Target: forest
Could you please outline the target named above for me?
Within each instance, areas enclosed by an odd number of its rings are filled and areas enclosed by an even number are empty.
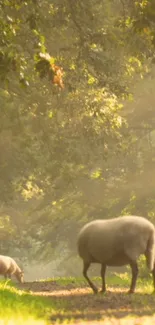
[[[155,187],[154,183],[155,167],[155,116],[154,112],[155,94],[154,88],[155,78],[155,2],[147,0],[89,0],[85,1],[75,0],[0,0],[0,179],[0,254],[15,257],[25,270],[25,277],[28,281],[55,277],[81,277],[82,270],[76,247],[77,235],[81,227],[88,222],[95,219],[107,219],[125,215],[143,216],[155,224]]]

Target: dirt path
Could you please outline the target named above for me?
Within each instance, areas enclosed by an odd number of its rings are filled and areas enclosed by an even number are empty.
[[[118,325],[144,325],[155,324],[155,295],[146,294],[139,291],[133,295],[127,295],[127,289],[117,288],[109,288],[109,291],[105,294],[94,295],[89,288],[83,285],[78,287],[74,282],[67,285],[61,285],[53,281],[49,282],[32,282],[23,284],[20,288],[26,290],[30,290],[33,295],[46,296],[50,299],[54,299],[55,304],[58,306],[58,311],[51,315],[50,319],[52,323],[50,324],[55,324],[58,319],[59,323],[66,322],[70,324],[75,324],[79,325],[84,324],[89,324]]]

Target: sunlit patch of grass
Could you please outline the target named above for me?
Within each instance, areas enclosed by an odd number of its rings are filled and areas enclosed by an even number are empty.
[[[19,324],[28,325],[32,324],[37,325],[43,325],[47,324],[47,319],[50,314],[56,307],[52,301],[49,302],[48,300],[42,297],[37,297],[20,290],[17,290],[11,283],[9,284],[3,281],[4,282],[0,282],[0,325],[6,324],[17,325]]]
[[[46,321],[42,320],[36,320],[32,317],[28,317],[28,315],[25,320],[22,315],[22,317],[15,316],[15,317],[10,316],[7,318],[6,316],[4,320],[4,315],[2,319],[0,316],[0,325],[22,325],[20,324],[25,325],[46,325],[47,323]]]

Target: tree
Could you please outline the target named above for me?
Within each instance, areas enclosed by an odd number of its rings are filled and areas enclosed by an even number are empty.
[[[0,1],[0,16],[2,37],[0,41],[1,108],[0,147],[3,153],[0,157],[0,198],[3,205],[2,212],[8,213],[8,206],[11,204],[10,221],[15,224],[15,210],[19,210],[22,222],[17,221],[16,235],[21,228],[20,238],[14,234],[14,239],[22,241],[26,248],[28,244],[24,229],[29,229],[28,234],[32,239],[32,244],[49,243],[52,237],[51,247],[56,247],[61,241],[72,248],[75,238],[75,234],[83,223],[95,217],[111,217],[115,214],[136,211],[140,213],[143,209],[138,208],[138,200],[133,183],[128,186],[131,176],[137,177],[139,183],[142,170],[141,160],[145,160],[145,152],[149,152],[148,142],[144,140],[142,149],[139,139],[142,133],[133,127],[136,113],[129,115],[127,109],[123,108],[122,101],[130,99],[134,78],[138,82],[141,77],[145,77],[152,64],[154,46],[153,41],[154,26],[153,15],[150,24],[141,26],[141,16],[145,21],[153,11],[153,6],[147,2],[115,1],[107,0],[107,2],[90,0],[85,3],[70,0],[44,1],[6,1]],[[64,69],[63,78],[64,88],[53,82],[55,74],[54,65]],[[141,114],[137,118],[141,126],[144,122]],[[47,254],[49,254],[49,244],[47,246]],[[152,115],[148,122],[150,127]]]

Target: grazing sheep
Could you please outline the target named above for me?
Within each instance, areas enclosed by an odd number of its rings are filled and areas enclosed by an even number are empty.
[[[132,279],[129,293],[133,293],[135,290],[138,272],[137,260],[142,253],[146,256],[147,265],[153,275],[154,291],[155,289],[155,229],[152,223],[143,217],[131,216],[125,216],[107,220],[95,220],[85,225],[80,231],[78,239],[78,252],[83,261],[83,274],[95,294],[98,291],[95,285],[92,283],[87,274],[88,269],[91,263],[97,263],[101,264],[102,289],[101,292],[106,292],[105,276],[106,266],[120,266],[129,264],[132,271]]]
[[[23,277],[24,275],[23,271],[21,271],[21,270],[13,258],[6,256],[0,255],[0,275],[4,275],[4,276],[7,280],[8,276],[11,280],[11,276],[14,275],[20,283],[23,283],[24,281]]]

